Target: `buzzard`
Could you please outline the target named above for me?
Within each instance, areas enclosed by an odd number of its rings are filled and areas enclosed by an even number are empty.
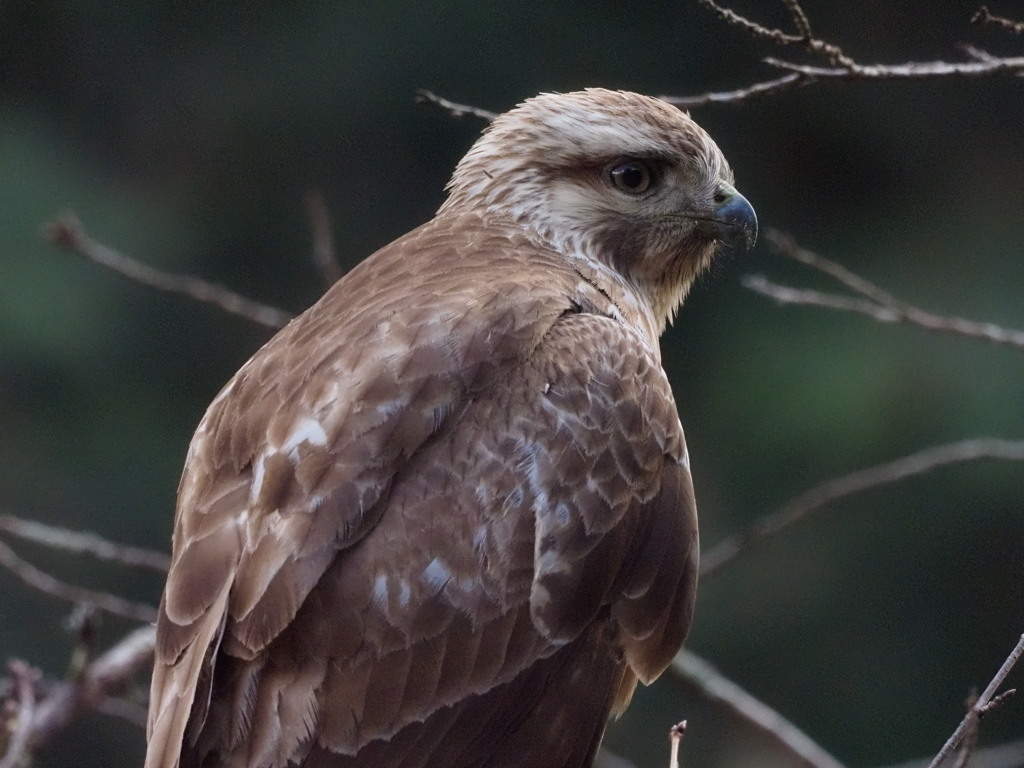
[[[459,163],[437,216],[362,262],[255,354],[217,395],[193,436],[179,490],[171,568],[160,607],[145,768],[277,768],[285,766],[316,768],[574,768],[591,765],[609,715],[625,708],[638,680],[649,683],[669,665],[692,621],[698,555],[696,514],[684,435],[660,357],[658,337],[721,242],[754,240],[757,221],[716,144],[688,116],[663,102],[632,93],[593,90],[539,95],[496,119]]]

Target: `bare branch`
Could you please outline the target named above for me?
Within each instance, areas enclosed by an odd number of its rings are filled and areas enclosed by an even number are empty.
[[[694,96],[673,96],[663,95],[658,98],[682,109],[696,108],[712,103],[735,103],[761,96],[767,96],[799,86],[811,84],[815,80],[799,73],[791,73],[774,80],[756,83],[750,86],[732,91],[718,92],[710,92]]]
[[[899,301],[890,294],[869,281],[857,275],[838,263],[800,246],[792,236],[773,228],[767,228],[764,236],[777,252],[832,277],[844,285],[877,303],[892,306],[906,307],[905,303]]]
[[[719,5],[713,0],[697,0],[697,2],[710,10],[726,23],[738,27],[755,38],[767,40],[778,45],[804,44],[808,39],[802,34],[794,35],[785,33],[778,29],[767,28],[731,10]],[[793,1],[787,0],[787,6]]]
[[[489,123],[497,117],[496,113],[473,106],[457,103],[441,97],[426,89],[421,89],[417,91],[416,101],[420,103],[431,104],[447,111],[452,117],[459,118],[467,116],[475,117]]]
[[[337,260],[329,211],[323,194],[318,190],[312,190],[307,193],[305,200],[307,215],[309,219],[313,242],[312,253],[314,263],[319,270],[328,289],[344,274]]]
[[[793,764],[807,768],[844,768],[840,762],[780,714],[727,678],[710,664],[690,651],[683,649],[674,659],[670,668],[677,679],[693,687],[705,698],[753,727],[795,760]]]
[[[989,54],[979,55],[968,51],[974,62],[911,62],[900,64],[861,64],[845,54],[839,46],[814,35],[809,18],[797,0],[783,0],[798,33],[792,34],[777,28],[769,28],[720,5],[714,0],[696,0],[726,23],[739,28],[754,38],[785,47],[800,46],[810,54],[825,59],[830,67],[811,66],[770,57],[763,60],[769,65],[789,71],[789,76],[759,82],[736,90],[692,96],[662,96],[663,100],[683,108],[695,108],[711,103],[740,104],[752,98],[775,94],[827,78],[848,80],[897,79],[951,76],[987,76],[1001,74],[1024,75],[1024,58],[999,58]],[[1024,23],[992,16],[984,6],[972,21],[998,24],[1018,33]]]
[[[1009,689],[994,697],[984,705],[978,705],[978,693],[974,689],[968,698],[966,704],[969,711],[978,706],[976,710],[977,716],[970,719],[962,735],[953,768],[967,768],[968,764],[974,761],[980,730],[981,718],[990,712],[999,708],[1016,693],[1016,689]]]
[[[36,747],[48,741],[53,735],[67,727],[76,717],[106,701],[110,695],[122,689],[135,674],[151,664],[155,642],[155,627],[147,626],[136,629],[95,660],[75,679],[64,681],[52,687],[45,698],[39,703],[32,725],[31,746]]]
[[[991,323],[974,321],[960,317],[936,315],[912,306],[901,308],[878,305],[868,300],[804,289],[797,289],[773,283],[761,275],[748,275],[741,279],[742,284],[749,289],[773,299],[781,304],[814,306],[843,311],[851,311],[866,315],[882,323],[906,323],[918,326],[933,332],[956,334],[996,344],[1003,344],[1024,350],[1024,331],[1010,329]]]
[[[137,621],[148,623],[156,620],[156,610],[148,605],[127,600],[111,594],[85,588],[59,580],[19,557],[7,544],[0,542],[0,565],[6,568],[27,584],[49,595],[74,603],[88,603],[103,611]]]
[[[1001,27],[1015,34],[1024,34],[1024,21],[1017,21],[1007,18],[996,16],[990,13],[989,9],[983,4],[971,19],[971,23],[982,24],[989,24]]]
[[[90,238],[86,233],[77,218],[70,214],[54,220],[44,228],[44,234],[51,243],[67,251],[74,253],[117,273],[134,282],[162,291],[185,296],[196,301],[215,306],[226,312],[274,329],[283,327],[292,318],[290,314],[279,309],[250,299],[221,286],[190,275],[172,275],[130,258]]]
[[[1024,331],[1005,328],[996,324],[931,313],[900,300],[869,281],[853,273],[841,265],[799,246],[792,237],[770,228],[766,233],[766,237],[779,253],[830,276],[866,298],[851,297],[783,286],[772,282],[760,275],[748,275],[741,280],[745,287],[787,305],[807,305],[860,313],[884,323],[908,323],[934,332],[955,334],[989,342],[1024,349]]]
[[[957,62],[936,61],[926,62],[910,62],[902,64],[877,64],[865,65],[853,63],[837,67],[819,67],[804,65],[769,57],[763,60],[769,65],[816,79],[868,80],[873,79],[919,79],[933,77],[962,76],[971,77],[1005,74],[1019,75],[1024,73],[1024,57],[995,58],[979,61]]]
[[[726,22],[739,27],[756,38],[770,41],[781,46],[801,45],[811,54],[824,57],[829,63],[836,67],[853,68],[858,66],[853,60],[844,54],[840,47],[813,35],[809,19],[798,0],[783,0],[797,30],[796,35],[786,33],[780,29],[769,29],[717,4],[714,0],[698,0],[699,3],[710,9]]]
[[[1016,645],[995,675],[970,709],[959,725],[930,764],[929,768],[937,768],[952,752],[961,742],[988,705],[1009,673],[1024,654],[1024,634],[1022,634]]]
[[[887,463],[861,470],[830,480],[815,487],[785,504],[776,512],[762,518],[743,532],[728,538],[701,554],[700,575],[705,577],[735,559],[738,555],[823,507],[844,497],[928,472],[947,465],[982,459],[1024,461],[1024,441],[1012,441],[990,438],[979,438],[932,447]]]
[[[891,65],[882,64],[862,65],[854,62],[845,66],[823,68],[799,64],[770,57],[763,59],[767,64],[790,71],[786,76],[759,82],[730,91],[706,93],[694,96],[659,96],[662,100],[685,109],[696,108],[709,104],[741,104],[756,97],[771,96],[800,87],[814,84],[826,79],[850,81],[867,80],[919,79],[952,76],[978,77],[1000,75],[1024,76],[1024,57],[999,58],[976,49],[968,52],[976,61],[962,62],[913,62]]]
[[[0,768],[16,768],[21,765],[29,748],[36,705],[35,694],[35,683],[38,677],[38,673],[22,661],[14,660],[9,665],[16,701],[16,721],[7,746],[7,750],[0,762]]]
[[[165,573],[170,568],[170,557],[165,553],[142,548],[118,544],[91,532],[81,532],[52,526],[2,513],[0,517],[0,531],[33,543],[78,554],[88,555],[101,560],[113,562],[130,567],[144,568]]]
[[[897,310],[881,306],[869,300],[841,295],[825,293],[810,289],[798,289],[774,283],[762,275],[744,275],[740,281],[746,288],[775,300],[781,304],[790,304],[816,306],[844,311],[852,311],[867,315],[881,322],[898,322],[902,318]]]

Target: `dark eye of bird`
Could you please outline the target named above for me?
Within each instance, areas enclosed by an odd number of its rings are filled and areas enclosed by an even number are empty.
[[[628,194],[638,195],[648,190],[652,182],[652,174],[649,168],[645,163],[637,161],[627,161],[614,166],[610,171],[611,181],[617,189]]]

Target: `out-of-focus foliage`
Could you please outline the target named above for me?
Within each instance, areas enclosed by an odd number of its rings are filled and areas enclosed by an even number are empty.
[[[201,4],[8,1],[0,5],[0,505],[3,510],[152,547],[168,547],[178,474],[193,427],[220,385],[269,335],[243,321],[137,286],[48,246],[38,235],[44,221],[73,208],[94,236],[164,270],[196,273],[297,312],[320,294],[302,202],[309,188],[321,188],[330,206],[339,252],[347,267],[433,214],[451,169],[481,127],[413,103],[417,87],[499,111],[536,92],[599,85],[670,95],[731,88],[776,75],[758,60],[778,52],[722,25],[693,2],[417,2]],[[872,765],[936,751],[957,720],[969,687],[985,683],[1024,626],[1024,467],[988,463],[951,469],[849,499],[764,546],[703,585],[691,647],[804,728],[849,765]],[[934,444],[972,436],[1024,437],[1024,354],[816,309],[781,309],[739,287],[741,274],[768,271],[778,279],[823,285],[761,246],[749,255],[727,256],[697,288],[662,345],[691,446],[705,542],[712,543],[821,480]],[[738,107],[705,107],[694,115],[719,141],[762,219],[922,307],[1024,328],[1024,80],[1006,79],[824,84]],[[1020,56],[1020,38],[967,25],[974,6],[966,2],[829,3],[805,4],[816,30],[862,61],[955,58],[959,40]],[[644,692],[611,734],[612,745],[642,766],[665,763],[668,725],[688,716],[688,765],[768,765],[764,745],[664,681]],[[0,651],[62,674],[70,640],[59,628],[68,609],[0,572]],[[132,765],[141,762],[143,735],[119,722],[92,715],[40,753],[38,766]],[[65,578],[157,602],[160,583],[22,546],[21,550]],[[1019,701],[983,724],[986,740],[1021,735]],[[783,24],[783,8],[751,1],[739,8]],[[992,11],[1024,17],[1019,2]],[[108,640],[125,627],[110,619]]]

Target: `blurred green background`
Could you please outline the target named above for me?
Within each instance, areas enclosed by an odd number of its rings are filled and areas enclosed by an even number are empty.
[[[729,89],[777,76],[760,58],[783,53],[722,24],[691,0],[649,3],[492,1],[203,4],[16,1],[0,1],[0,511],[99,532],[118,541],[168,549],[177,481],[191,432],[214,393],[269,335],[263,327],[125,281],[43,242],[39,228],[56,215],[73,209],[94,237],[160,269],[203,276],[294,312],[321,294],[302,197],[316,187],[328,201],[341,260],[348,266],[433,215],[450,171],[482,126],[413,102],[418,87],[499,112],[536,92],[599,85],[665,95]],[[985,684],[1024,629],[1024,466],[990,461],[947,469],[848,499],[761,547],[703,585],[690,647],[803,728],[849,766],[871,766],[934,753],[957,724],[968,689]],[[820,481],[936,444],[972,436],[1024,437],[1024,353],[822,310],[780,307],[740,287],[741,275],[765,272],[779,280],[824,288],[829,284],[774,255],[763,242],[749,255],[727,255],[697,287],[662,345],[690,444],[705,544],[713,544]],[[706,106],[693,113],[722,146],[761,219],[922,307],[1024,329],[1024,78],[948,79],[913,82],[825,83],[741,106]],[[807,0],[814,29],[863,62],[961,57],[955,45],[966,40],[1000,55],[1024,55],[1024,39],[967,23],[977,5],[953,0],[839,3]],[[611,746],[641,766],[665,765],[669,724],[690,718],[683,759],[688,766],[778,766],[767,744],[663,679],[610,731]],[[72,638],[61,626],[71,607],[41,595],[0,570],[0,656],[25,658],[55,676],[64,673]],[[39,752],[37,766],[141,765],[143,734],[119,721],[94,714]],[[156,603],[161,581],[20,544],[17,551],[63,578]],[[983,743],[1024,736],[1024,700],[984,721]],[[786,24],[782,4],[750,1],[733,6],[769,24]],[[996,1],[991,11],[1024,19],[1024,3]],[[109,643],[129,626],[108,618],[102,636]]]

